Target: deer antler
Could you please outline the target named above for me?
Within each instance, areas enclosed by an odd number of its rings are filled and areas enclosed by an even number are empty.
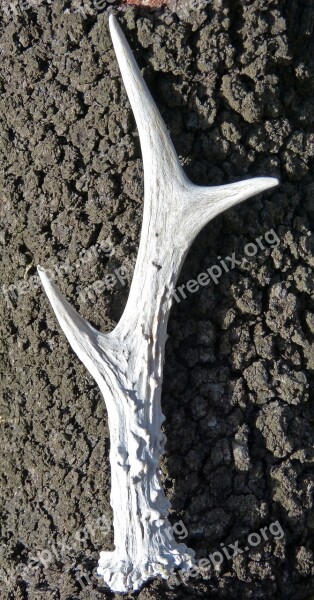
[[[123,592],[139,589],[144,582],[159,575],[166,578],[174,567],[186,568],[192,564],[194,552],[175,540],[167,518],[169,506],[160,482],[159,464],[165,441],[161,426],[164,419],[160,403],[166,331],[172,296],[181,267],[190,245],[204,225],[221,212],[260,192],[279,184],[275,178],[256,178],[218,187],[199,187],[189,181],[182,169],[164,123],[142,77],[125,38],[113,15],[109,16],[111,36],[123,79],[139,130],[144,166],[144,181],[145,191],[143,223],[137,260],[127,303],[120,321],[111,333],[103,334],[97,331],[72,308],[43,270],[38,267],[42,283],[60,325],[73,349],[97,382],[106,402],[110,432],[111,500],[114,517],[114,535],[115,551],[101,552],[98,571],[112,591]]]

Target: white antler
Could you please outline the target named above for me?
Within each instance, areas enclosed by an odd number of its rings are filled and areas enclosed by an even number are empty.
[[[110,431],[111,501],[114,517],[114,535],[115,551],[101,552],[98,570],[112,591],[123,592],[139,589],[145,581],[159,575],[166,578],[174,567],[186,568],[192,564],[194,553],[183,544],[178,544],[174,538],[167,518],[169,506],[160,482],[159,465],[165,439],[160,427],[164,419],[160,403],[167,322],[177,278],[188,249],[198,233],[208,221],[226,209],[279,183],[275,178],[256,178],[228,185],[215,187],[200,187],[192,184],[184,174],[165,126],[138,68],[125,38],[112,14],[109,18],[111,35],[123,79],[136,120],[140,136],[144,167],[145,198],[142,230],[136,266],[126,307],[116,328],[109,334],[101,334],[77,314],[41,268],[37,267],[44,287],[59,322],[73,349],[97,382],[106,402]]]

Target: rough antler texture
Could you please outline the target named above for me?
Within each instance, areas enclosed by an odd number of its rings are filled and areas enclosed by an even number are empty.
[[[166,578],[174,566],[184,568],[191,564],[194,553],[183,544],[178,544],[172,535],[167,517],[169,505],[160,483],[159,464],[165,439],[160,427],[164,419],[160,403],[167,322],[173,293],[181,267],[189,247],[203,226],[221,212],[255,194],[277,185],[278,181],[272,178],[256,178],[228,185],[215,187],[200,187],[192,184],[184,174],[165,126],[143,79],[124,36],[112,14],[109,19],[111,35],[122,75],[139,130],[144,166],[145,197],[142,232],[134,275],[126,307],[116,328],[110,334],[101,334],[77,314],[41,268],[37,268],[45,290],[61,326],[73,349],[97,382],[106,402],[110,430],[111,500],[114,516],[114,535],[115,551],[101,552],[98,571],[112,590],[120,592],[138,589],[147,579],[160,575]]]

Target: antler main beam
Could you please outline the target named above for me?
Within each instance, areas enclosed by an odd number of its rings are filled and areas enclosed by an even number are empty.
[[[115,551],[101,552],[98,570],[111,590],[118,592],[137,590],[149,579],[158,576],[167,578],[174,567],[187,568],[192,564],[194,552],[174,539],[167,517],[169,505],[161,485],[159,468],[165,440],[161,425],[164,419],[160,404],[167,322],[177,279],[187,251],[200,230],[216,215],[252,196],[279,184],[275,178],[256,178],[232,184],[214,187],[199,187],[190,182],[183,171],[165,125],[139,70],[126,40],[113,15],[109,15],[109,23],[113,44],[126,90],[134,113],[139,132],[144,166],[144,206],[143,223],[137,260],[127,303],[120,321],[110,334],[101,334],[75,312],[42,268],[37,267],[42,283],[60,325],[73,349],[97,382],[106,403],[110,431],[111,501],[113,513]]]

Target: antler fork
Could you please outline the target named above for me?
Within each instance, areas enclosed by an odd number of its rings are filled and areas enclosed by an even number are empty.
[[[190,182],[184,173],[164,123],[138,68],[127,42],[114,17],[110,15],[109,22],[112,39],[122,76],[135,117],[140,137],[144,167],[144,215],[138,255],[129,295],[122,317],[112,332],[103,334],[96,330],[73,309],[44,271],[38,267],[42,283],[60,325],[73,349],[97,382],[105,400],[110,431],[111,501],[114,517],[114,535],[115,551],[101,552],[98,571],[112,590],[119,592],[138,589],[148,579],[159,575],[166,578],[174,567],[187,567],[192,563],[194,553],[168,533],[171,529],[167,518],[169,505],[160,482],[159,465],[165,439],[160,427],[164,419],[160,402],[167,323],[173,294],[178,276],[189,247],[203,226],[220,213],[250,197],[278,184],[275,178],[257,178],[215,187],[199,187]]]

